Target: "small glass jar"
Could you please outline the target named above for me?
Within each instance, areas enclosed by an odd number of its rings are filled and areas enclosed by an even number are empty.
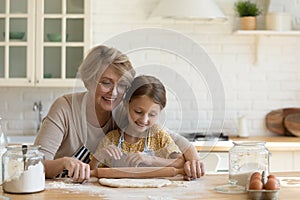
[[[39,151],[40,146],[25,145],[17,145],[15,146],[8,146],[6,151],[2,157],[3,177],[3,191],[10,193],[31,193],[43,191],[45,188],[45,173],[43,161],[44,161],[44,154]]]
[[[233,142],[234,146],[229,150],[229,183],[235,185],[246,186],[248,180],[250,175],[254,172],[259,172],[262,174],[263,170],[265,174],[269,174],[269,150],[265,146],[265,142],[259,141],[250,141],[248,142]]]

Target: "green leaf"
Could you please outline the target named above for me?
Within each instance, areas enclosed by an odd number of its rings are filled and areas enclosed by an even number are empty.
[[[257,16],[261,14],[261,11],[256,4],[251,2],[248,0],[246,1],[239,1],[234,4],[234,8],[236,13],[237,13],[239,17],[252,16]]]

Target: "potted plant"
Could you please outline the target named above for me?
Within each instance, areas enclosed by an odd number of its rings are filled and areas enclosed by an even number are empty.
[[[244,1],[240,0],[234,4],[235,11],[238,15],[240,17],[241,27],[242,30],[255,30],[256,28],[256,16],[260,15],[261,13],[261,11],[256,4],[251,2],[248,0]]]

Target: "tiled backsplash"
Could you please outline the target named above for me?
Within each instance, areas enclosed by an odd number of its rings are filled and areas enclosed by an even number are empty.
[[[42,116],[46,115],[50,106],[55,99],[63,94],[72,92],[72,88],[27,88],[9,87],[5,88],[0,86],[0,93],[2,94],[0,97],[0,114],[2,118],[2,125],[4,129],[8,135],[35,135],[37,130],[38,124],[38,111],[33,111],[34,102],[38,102],[41,101],[43,105]]]

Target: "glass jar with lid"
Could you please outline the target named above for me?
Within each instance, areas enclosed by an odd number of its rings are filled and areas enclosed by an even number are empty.
[[[269,174],[269,151],[265,146],[265,142],[261,141],[251,141],[247,142],[233,142],[234,146],[229,150],[229,181],[236,183],[236,184],[244,187],[245,186],[250,175],[254,172],[260,172],[260,173],[264,172],[264,174]]]
[[[215,189],[219,192],[226,193],[242,193],[246,191],[245,187],[249,178],[250,178],[251,174],[255,172],[259,172],[267,176],[269,173],[269,150],[265,147],[265,142],[261,141],[241,141],[239,142],[233,142],[233,147],[229,151],[229,177],[228,184],[226,185],[217,186]]]
[[[40,146],[25,145],[15,145],[13,146],[8,146],[7,149],[2,158],[3,172],[3,183],[2,187],[5,192],[12,193],[30,193],[39,192],[45,189],[45,173],[43,161],[44,161],[44,154],[39,151]]]

